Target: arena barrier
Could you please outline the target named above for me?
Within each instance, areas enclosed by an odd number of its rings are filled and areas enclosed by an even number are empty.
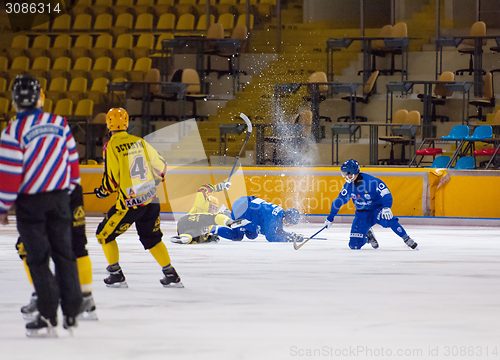
[[[423,217],[458,217],[492,219],[500,218],[500,172],[496,171],[407,168],[362,167],[361,171],[380,178],[385,182],[391,191],[394,199],[392,210],[396,216]],[[337,196],[344,183],[339,167],[284,168],[262,167],[241,167],[231,179],[232,185],[228,192],[228,202],[223,191],[216,194],[220,203],[228,206],[238,198],[247,195],[254,195],[287,208],[294,207],[311,216],[328,214],[332,202]],[[161,213],[185,213],[191,208],[197,189],[204,183],[216,184],[226,179],[231,170],[231,166],[197,167],[168,167],[165,184],[158,186],[158,194],[161,204]],[[83,192],[90,192],[101,184],[102,166],[80,166]],[[105,213],[115,202],[116,197],[112,195],[105,199],[98,199],[92,195],[85,195],[86,213]],[[355,212],[351,201],[340,210],[340,215],[351,215]]]

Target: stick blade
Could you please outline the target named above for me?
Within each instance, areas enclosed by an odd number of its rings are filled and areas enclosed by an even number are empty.
[[[252,131],[252,124],[250,120],[244,113],[240,113],[240,117],[244,120],[247,125],[248,133],[251,133]]]

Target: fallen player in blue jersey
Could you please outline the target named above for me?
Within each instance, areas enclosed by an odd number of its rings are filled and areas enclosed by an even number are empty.
[[[290,233],[283,230],[283,225],[297,225],[300,219],[300,214],[297,209],[291,208],[284,210],[281,206],[274,204],[253,196],[245,196],[236,200],[232,207],[231,216],[232,220],[245,219],[252,222],[239,228],[233,229],[225,227],[220,227],[215,230],[221,237],[236,241],[241,241],[245,235],[248,239],[255,239],[260,234],[264,235],[269,242],[293,242],[294,238],[299,242],[303,241],[303,236],[292,232]]]

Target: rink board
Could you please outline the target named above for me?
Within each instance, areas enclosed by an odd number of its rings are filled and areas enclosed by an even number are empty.
[[[500,191],[500,172],[496,171],[399,168],[363,167],[362,171],[382,179],[390,189],[394,199],[393,208],[394,215],[402,216],[468,217],[473,218],[500,218]],[[287,208],[294,207],[309,215],[329,214],[332,201],[336,198],[344,183],[339,167],[291,168],[256,167],[244,167],[238,169],[231,178],[232,185],[228,193],[221,192],[216,194],[220,203],[229,207],[237,198],[247,195],[254,195]],[[162,213],[185,213],[191,208],[198,188],[205,183],[215,184],[227,179],[232,167],[223,166],[185,167],[171,167],[167,172],[165,184],[158,186],[158,194]],[[90,192],[101,184],[102,166],[80,166],[84,192]],[[85,198],[85,210],[90,213],[104,213],[116,202],[113,194],[106,199],[98,199],[88,194]],[[355,212],[351,201],[340,210],[340,215],[351,215]]]

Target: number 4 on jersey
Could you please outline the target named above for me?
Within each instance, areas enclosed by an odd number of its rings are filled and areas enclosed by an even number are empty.
[[[131,178],[140,177],[138,178],[142,181],[147,179],[146,175],[148,170],[146,166],[145,167],[145,162],[143,156],[141,155],[135,157],[131,167],[130,172]]]

